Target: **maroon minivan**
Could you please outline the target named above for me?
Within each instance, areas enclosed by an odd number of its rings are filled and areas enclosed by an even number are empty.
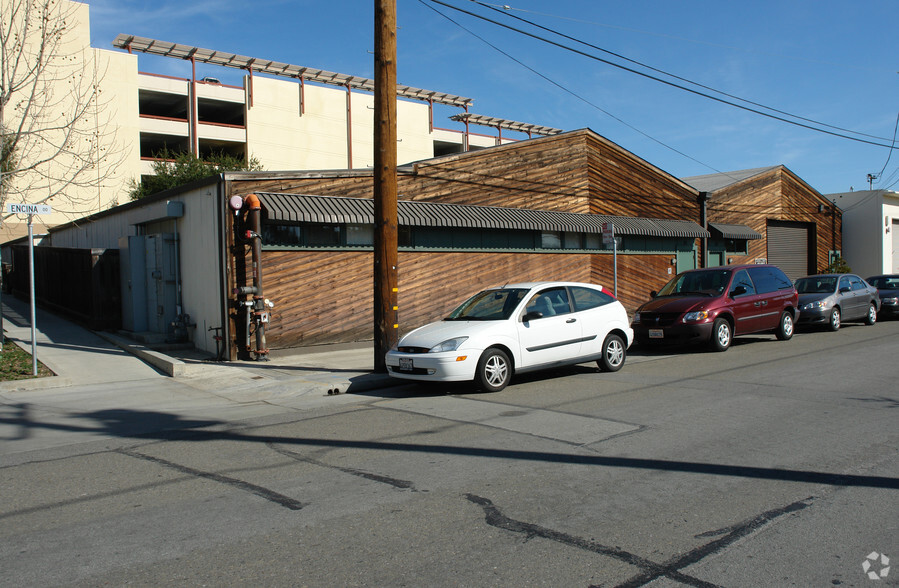
[[[641,345],[707,343],[714,351],[725,351],[730,347],[733,336],[754,333],[772,332],[782,341],[792,338],[795,323],[798,318],[798,294],[791,281],[778,267],[771,265],[736,265],[692,270],[681,273],[670,280],[658,293],[651,292],[652,299],[638,308],[632,322],[636,342]]]

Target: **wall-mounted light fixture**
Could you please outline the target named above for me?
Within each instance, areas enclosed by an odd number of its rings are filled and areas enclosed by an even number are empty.
[[[825,207],[823,204],[819,204],[818,207],[818,211],[819,213],[823,213],[825,209]]]

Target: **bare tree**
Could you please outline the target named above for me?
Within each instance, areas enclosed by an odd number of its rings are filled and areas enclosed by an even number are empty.
[[[51,203],[57,211],[79,216],[96,211],[104,205],[101,191],[113,181],[121,186],[128,180],[116,177],[116,169],[127,155],[125,150],[115,146],[115,125],[108,124],[114,114],[102,93],[102,81],[105,74],[105,61],[98,50],[89,47],[86,22],[87,6],[67,0],[0,0],[0,138],[0,173],[4,174],[0,187],[0,211],[5,215],[6,202]]]

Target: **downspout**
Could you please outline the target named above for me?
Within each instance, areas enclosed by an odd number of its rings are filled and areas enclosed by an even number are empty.
[[[711,197],[710,192],[700,192],[698,196],[699,211],[700,217],[700,224],[704,230],[708,233],[708,215],[707,204]],[[701,267],[705,268],[708,267],[708,237],[701,237]]]

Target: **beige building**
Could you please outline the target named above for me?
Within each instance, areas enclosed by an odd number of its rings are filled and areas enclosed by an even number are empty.
[[[7,213],[9,202],[48,205],[53,213],[33,217],[35,232],[103,210],[128,198],[122,188],[140,171],[136,146],[139,134],[138,101],[134,91],[138,78],[136,57],[121,52],[90,48],[88,5],[75,2],[30,2],[26,0],[0,0],[0,21],[4,30],[10,32],[1,47],[3,75],[2,99],[6,99],[0,118],[6,143],[17,137],[14,155],[16,172],[7,174],[0,200],[0,242],[27,234],[28,216]],[[46,21],[39,11],[45,4],[47,9]],[[30,72],[40,69],[38,76]]]
[[[48,130],[39,148],[20,153],[20,165],[46,160],[41,169],[15,177],[12,190],[5,190],[0,243],[25,235],[27,217],[7,214],[5,202],[50,204],[54,214],[34,217],[35,232],[128,202],[131,182],[151,173],[153,163],[160,152],[221,153],[258,160],[265,170],[329,170],[364,169],[373,166],[373,80],[350,75],[123,34],[114,39],[111,50],[90,48],[89,5],[65,0],[60,3],[47,2],[67,17],[60,48],[51,58],[46,83],[59,98],[79,80],[95,80],[98,91],[85,97],[69,92],[62,112],[75,112],[79,97],[89,103],[76,123],[85,135],[82,157],[53,156]],[[469,113],[472,98],[397,85],[397,157],[399,165],[446,154],[487,147],[537,135],[557,134],[560,130]],[[139,71],[140,53],[184,60],[184,78]],[[223,83],[217,78],[196,76],[197,64],[220,66],[231,82],[237,68],[239,84]],[[21,16],[12,8],[29,0],[1,0],[4,20]],[[78,181],[70,179],[75,160],[88,162]],[[2,117],[5,127],[18,123],[17,113],[7,108]],[[452,120],[435,124],[435,109],[453,112]],[[44,120],[38,126],[49,128],[60,125]],[[481,127],[482,133],[472,132],[471,126]]]

